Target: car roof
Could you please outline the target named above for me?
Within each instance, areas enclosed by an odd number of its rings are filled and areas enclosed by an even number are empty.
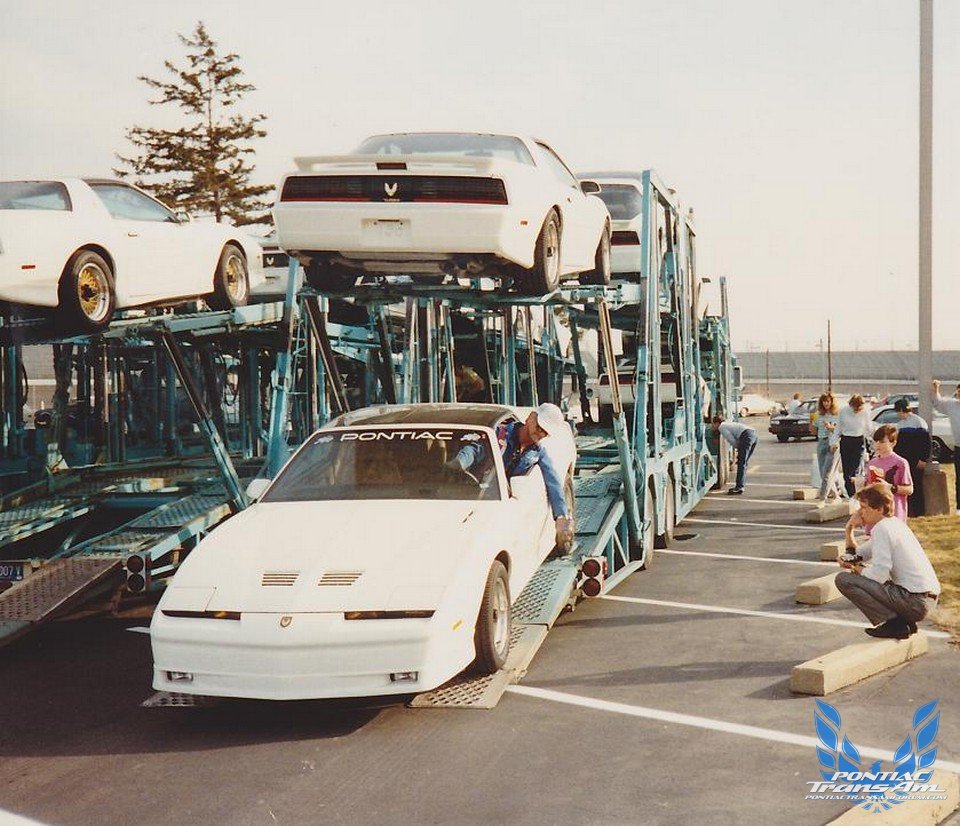
[[[423,403],[425,404],[389,405],[366,408],[344,414],[331,422],[330,427],[348,427],[362,425],[390,425],[394,424],[411,425],[459,425],[492,427],[508,416],[516,416],[511,408],[502,405],[465,403]]]

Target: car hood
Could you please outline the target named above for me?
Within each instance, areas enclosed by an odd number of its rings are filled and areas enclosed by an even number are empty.
[[[314,612],[360,610],[434,610],[476,537],[495,542],[496,525],[491,523],[499,502],[380,500],[273,503],[259,503],[221,525],[185,560],[159,607],[257,612]]]

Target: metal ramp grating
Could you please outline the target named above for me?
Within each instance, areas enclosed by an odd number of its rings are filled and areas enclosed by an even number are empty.
[[[22,505],[7,511],[0,512],[0,533],[19,524],[35,520],[63,509],[80,501],[77,497],[53,497]]]
[[[165,535],[154,532],[133,530],[124,530],[97,540],[92,546],[96,552],[107,553],[132,553],[148,545],[153,545]]]
[[[207,708],[215,706],[222,702],[222,698],[170,692],[163,692],[156,693],[142,702],[141,706],[147,708],[166,708],[170,707],[185,708]]]
[[[179,528],[192,520],[209,512],[218,506],[227,504],[224,495],[214,495],[194,494],[161,506],[130,523],[130,527],[158,529],[167,528]]]
[[[37,572],[28,577],[19,584],[0,595],[0,620],[13,620],[39,623],[120,568],[121,560],[117,557],[104,557],[82,556],[48,562]]]
[[[575,494],[578,500],[583,497],[602,497],[618,494],[621,484],[621,480],[619,475],[605,473],[575,478],[574,485]]]
[[[568,560],[558,560],[542,565],[513,605],[513,623],[540,624],[550,627],[566,604],[567,599],[577,575],[577,568]]]

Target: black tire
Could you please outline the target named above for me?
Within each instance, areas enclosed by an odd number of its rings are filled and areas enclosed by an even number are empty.
[[[108,327],[116,308],[116,301],[114,276],[107,262],[98,254],[90,250],[81,250],[72,257],[62,274],[59,286],[59,310],[69,327],[77,327],[86,332],[97,332]]]
[[[214,310],[226,310],[247,305],[249,298],[249,280],[247,263],[241,249],[233,244],[227,244],[222,251],[214,275],[214,291],[206,297],[207,305]]]
[[[337,264],[322,264],[318,262],[313,262],[305,268],[305,277],[308,285],[318,292],[341,291],[348,290],[354,286],[359,275],[358,271]]]
[[[790,436],[786,434],[777,434],[777,439],[779,443],[784,443],[789,442]]]
[[[521,276],[517,280],[518,291],[527,295],[545,295],[553,292],[559,287],[561,266],[560,261],[560,254],[562,233],[558,213],[552,209],[548,214],[542,226],[536,242],[533,269],[521,271]]]
[[[659,549],[668,549],[673,542],[675,523],[675,497],[672,479],[668,478],[664,491],[664,524],[659,527],[663,530],[655,536],[655,547]]]
[[[506,567],[497,559],[492,564],[488,572],[474,634],[476,658],[475,665],[477,672],[485,675],[495,673],[503,667],[509,651],[511,615],[509,585]]]
[[[931,446],[930,460],[940,462],[952,461],[953,456],[952,452],[947,446],[945,442],[940,437],[932,437]]]
[[[611,281],[610,251],[611,239],[609,226],[605,226],[595,253],[594,269],[580,274],[580,283],[586,285],[609,285]]]

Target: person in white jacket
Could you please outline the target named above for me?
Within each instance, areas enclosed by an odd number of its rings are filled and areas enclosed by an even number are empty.
[[[955,483],[957,509],[956,513],[960,516],[960,384],[957,385],[953,398],[945,398],[940,395],[941,381],[933,380],[932,384],[933,404],[934,408],[948,417],[954,442],[953,458],[956,476]]]

